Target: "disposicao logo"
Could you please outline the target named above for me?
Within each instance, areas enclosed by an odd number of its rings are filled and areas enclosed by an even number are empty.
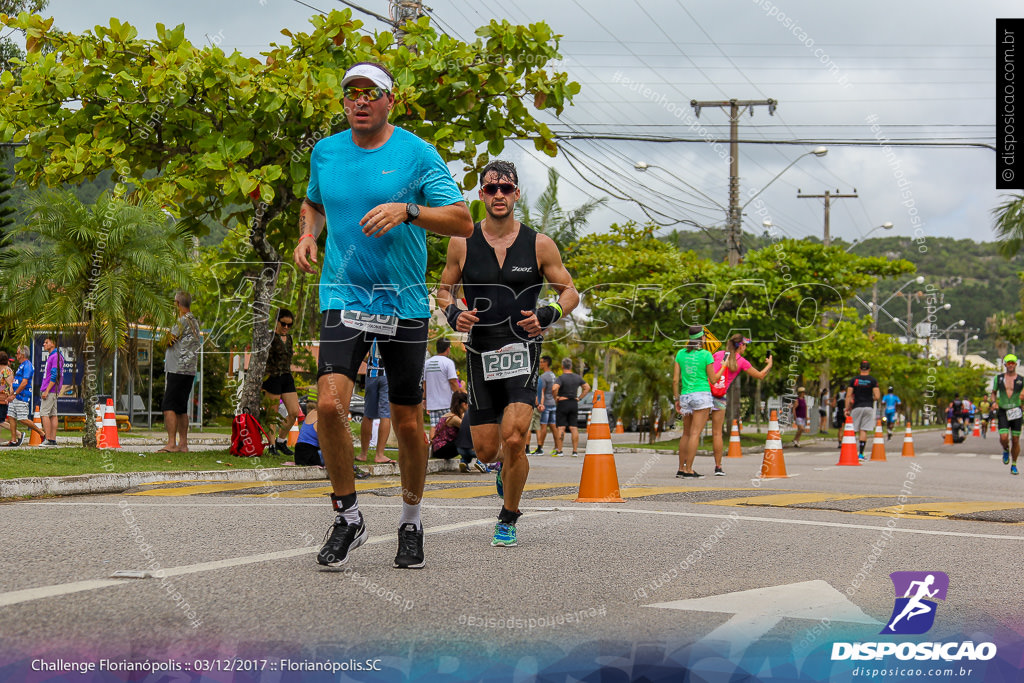
[[[889,574],[894,586],[896,598],[893,611],[886,626],[880,633],[909,635],[925,633],[932,628],[936,614],[937,604],[934,599],[945,601],[949,583],[948,575],[939,571],[920,572],[904,571]]]
[[[935,600],[945,601],[949,584],[948,574],[938,571],[907,571],[890,573],[896,595],[893,611],[881,635],[913,635],[927,633],[934,624],[938,604]],[[879,660],[887,656],[894,656],[900,660],[986,661],[994,658],[998,650],[992,642],[976,643],[970,641],[960,642],[879,642],[833,643],[831,660]]]

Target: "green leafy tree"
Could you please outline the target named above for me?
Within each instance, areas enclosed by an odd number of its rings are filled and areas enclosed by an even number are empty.
[[[594,210],[607,203],[607,198],[592,199],[568,212],[562,209],[558,199],[558,185],[559,175],[556,169],[549,167],[547,185],[531,211],[525,194],[515,207],[520,221],[552,238],[563,254],[569,253],[580,237],[581,232]]]
[[[68,191],[47,191],[28,198],[29,221],[15,231],[35,238],[28,246],[13,249],[0,257],[0,288],[11,295],[0,300],[0,318],[13,329],[24,330],[25,339],[32,327],[50,327],[78,335],[80,354],[86,370],[82,396],[87,417],[96,401],[95,383],[89,380],[90,371],[104,355],[130,348],[129,328],[140,324],[167,325],[175,319],[170,297],[175,289],[187,289],[192,284],[185,233],[170,223],[157,201],[142,194],[127,199],[103,194],[93,206],[85,206]],[[85,419],[84,447],[96,447],[96,438],[93,420]]]
[[[6,170],[2,164],[4,154],[0,151],[0,252],[5,249],[8,244],[8,227],[14,224],[14,220],[11,216],[15,213],[15,209],[12,199],[12,177]]]
[[[11,36],[2,36],[0,40],[0,71],[10,71],[16,78],[20,71],[20,62],[24,57],[24,53]],[[8,15],[13,16],[22,12],[37,13],[43,10],[48,4],[49,0],[0,0],[0,15]]]
[[[149,190],[179,217],[182,225],[201,235],[207,219],[246,231],[248,248],[236,261],[252,261],[257,272],[250,305],[253,358],[240,399],[241,410],[258,411],[261,379],[272,334],[268,321],[283,255],[289,256],[297,237],[297,211],[308,182],[308,159],[315,142],[345,127],[340,78],[347,66],[358,61],[379,61],[396,74],[394,122],[433,143],[445,160],[462,162],[465,189],[475,186],[477,170],[502,150],[507,137],[532,138],[537,149],[554,156],[557,149],[549,128],[535,119],[523,100],[558,114],[580,87],[563,73],[545,71],[545,64],[558,57],[558,37],[542,21],[526,27],[494,21],[478,29],[473,44],[436,33],[426,17],[406,24],[401,45],[389,31],[367,36],[347,9],[311,17],[310,33],[282,31],[288,43],[271,45],[261,60],[186,41],[184,25],[170,29],[158,23],[156,40],[140,40],[134,27],[116,20],[81,35],[55,33],[51,21],[27,13],[3,23],[25,32],[27,57],[20,84],[8,73],[0,77],[0,138],[24,141],[17,170],[30,184],[76,182],[112,167],[121,179]]]
[[[994,231],[1000,244],[1000,251],[1005,257],[1009,258],[1019,254],[1024,246],[1024,194],[1018,194],[1009,197],[992,211],[995,217]]]

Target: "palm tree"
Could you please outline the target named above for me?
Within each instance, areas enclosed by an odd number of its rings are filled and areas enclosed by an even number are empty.
[[[994,229],[998,240],[1000,244],[999,249],[1002,254],[1008,258],[1012,258],[1024,248],[1024,193],[1008,197],[1006,201],[994,209],[993,213],[996,217]]]
[[[598,207],[607,203],[607,198],[593,199],[566,213],[560,206],[557,196],[559,173],[553,168],[548,168],[548,184],[538,199],[534,208],[536,216],[532,214],[525,193],[516,206],[519,220],[533,228],[551,237],[564,255],[579,239],[581,230],[585,227],[590,214]]]
[[[76,333],[85,369],[95,368],[98,358],[129,348],[129,328],[142,324],[167,325],[175,319],[170,299],[174,289],[187,289],[193,282],[185,232],[171,224],[159,204],[149,196],[139,195],[124,198],[103,193],[91,207],[83,204],[68,191],[46,191],[27,199],[28,221],[15,232],[28,236],[30,246],[14,249],[0,256],[0,288],[8,295],[0,304],[0,319],[12,329],[24,330],[24,339],[32,328],[45,327]],[[84,407],[95,405],[95,381],[90,381],[87,370],[82,386]],[[84,447],[96,447],[94,424],[86,407]]]

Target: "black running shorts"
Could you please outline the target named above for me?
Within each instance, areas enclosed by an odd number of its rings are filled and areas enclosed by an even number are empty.
[[[342,374],[354,382],[359,368],[375,338],[378,343],[378,348],[388,379],[390,404],[413,406],[422,403],[422,379],[427,347],[428,319],[399,320],[397,330],[393,336],[351,329],[343,324],[340,310],[326,310],[322,315],[319,355],[318,378],[330,374]]]
[[[570,427],[578,427],[578,400],[574,399],[565,399],[567,400],[558,401],[556,405],[556,426],[561,428]]]
[[[291,393],[297,393],[294,378],[290,372],[282,374],[269,376],[263,383],[262,387],[268,394],[275,395],[281,395]]]
[[[523,403],[532,406],[536,404],[540,347],[540,342],[526,342],[530,357],[530,373],[486,382],[480,353],[500,348],[505,345],[505,342],[478,343],[474,346],[472,342],[467,348],[467,380],[469,397],[471,425],[496,424],[500,423],[506,407],[513,403]],[[519,343],[521,340],[511,340],[506,343]]]

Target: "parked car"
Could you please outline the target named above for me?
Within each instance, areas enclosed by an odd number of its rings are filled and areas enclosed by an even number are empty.
[[[579,402],[578,413],[578,426],[581,428],[586,428],[593,408],[593,390]],[[608,422],[613,432],[614,431],[616,420],[614,409],[610,406],[614,405],[615,392],[611,391],[604,391],[605,397],[605,403],[608,408]]]
[[[356,423],[360,423],[363,417],[365,409],[365,401],[363,396],[353,391],[350,403],[350,420]],[[315,408],[315,405],[310,405],[309,394],[303,394],[299,396],[300,408],[303,414],[307,414],[310,408]]]

